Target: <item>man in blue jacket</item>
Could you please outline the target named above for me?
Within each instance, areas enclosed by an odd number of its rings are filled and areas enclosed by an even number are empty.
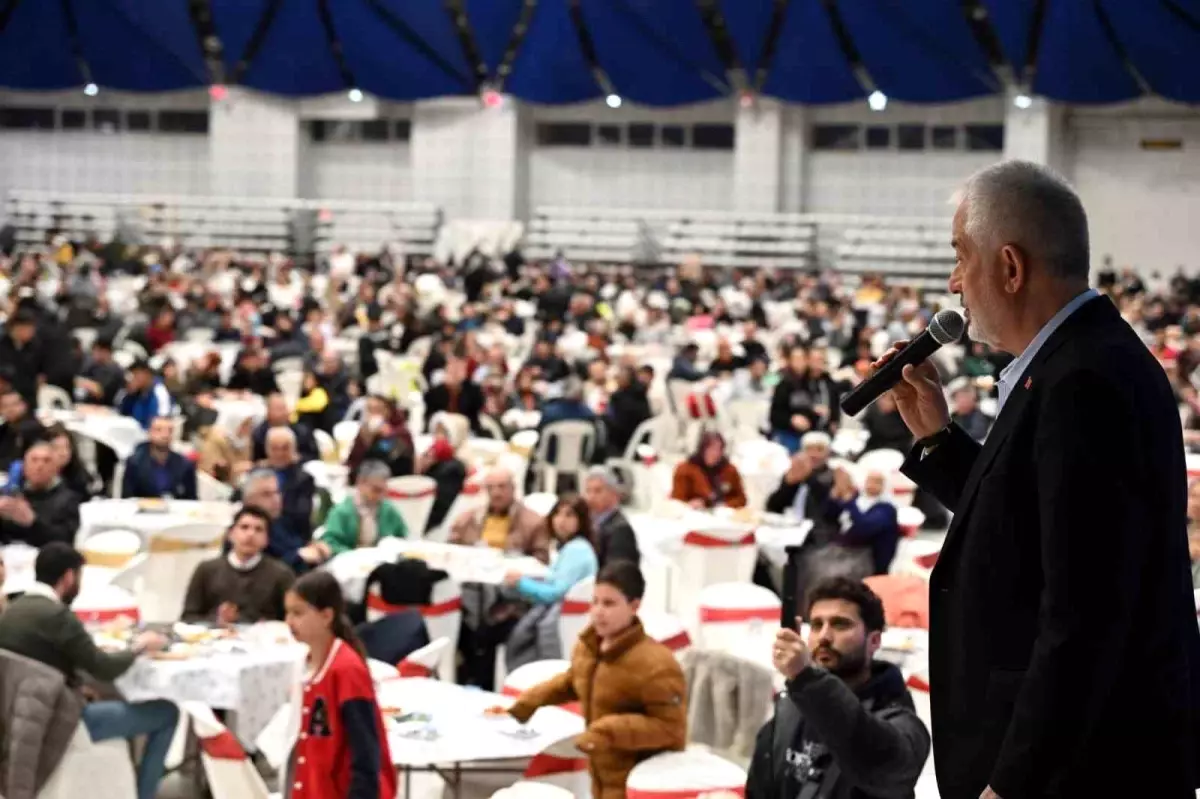
[[[174,429],[174,422],[171,418],[157,417],[150,422],[147,441],[140,444],[126,462],[122,488],[122,497],[153,498],[165,498],[192,500],[197,499],[197,478],[194,464],[177,452],[170,450]]]
[[[148,362],[144,360],[138,360],[132,364],[126,389],[117,396],[117,407],[120,414],[135,419],[143,429],[149,430],[154,419],[171,415],[174,409],[174,402],[162,381],[156,377]]]

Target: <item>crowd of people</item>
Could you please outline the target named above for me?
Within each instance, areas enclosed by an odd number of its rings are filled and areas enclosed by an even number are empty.
[[[853,286],[834,273],[706,270],[693,260],[667,270],[526,264],[516,255],[496,265],[476,256],[459,266],[367,256],[308,271],[287,260],[78,244],[68,253],[0,255],[6,321],[0,343],[0,470],[8,475],[0,506],[0,541],[38,546],[37,586],[0,613],[0,648],[52,665],[72,681],[81,670],[108,680],[165,642],[147,632],[121,657],[102,654],[68,609],[80,586],[80,506],[100,496],[197,500],[201,479],[225,485],[239,502],[223,555],[198,567],[187,588],[183,620],[223,625],[286,620],[296,638],[312,647],[313,693],[326,692],[341,714],[334,740],[306,743],[305,796],[375,796],[396,789],[373,691],[360,656],[382,637],[342,621],[347,604],[322,564],[351,550],[444,528],[448,542],[525,554],[549,566],[543,579],[511,573],[467,614],[460,640],[458,681],[491,689],[499,645],[510,671],[528,662],[569,656],[570,670],[522,696],[507,712],[524,721],[540,706],[581,699],[590,712],[580,746],[591,758],[594,797],[622,797],[629,769],[652,752],[684,748],[687,688],[675,657],[648,638],[636,616],[645,591],[638,540],[621,507],[631,488],[606,461],[625,457],[643,422],[667,415],[710,419],[735,402],[761,405],[757,435],[786,449],[791,461],[756,510],[809,521],[807,599],[798,610],[811,632],[780,631],[775,666],[788,682],[751,760],[748,797],[906,795],[924,766],[930,743],[896,667],[873,660],[884,624],[881,602],[860,579],[889,572],[901,533],[887,472],[858,469],[835,453],[835,441],[848,427],[838,401],[892,344],[915,335],[946,299],[870,277]],[[1200,447],[1200,400],[1191,379],[1200,362],[1200,287],[1183,277],[1160,285],[1106,270],[1099,283],[1172,377],[1189,446]],[[546,431],[559,422],[583,422],[592,429],[591,466],[544,516],[522,500],[533,486],[501,464],[477,472],[465,454],[470,439]],[[747,508],[753,501],[725,434],[708,428],[673,469],[669,498],[697,511]],[[153,797],[178,711],[167,704],[94,701],[82,713],[93,739],[150,735],[139,775],[139,797]],[[986,439],[992,420],[985,408],[1006,357],[968,343],[960,356],[937,362],[951,391],[953,418],[972,439]],[[45,416],[47,398],[64,394],[78,406],[99,406],[136,421],[146,438],[125,458],[101,445],[86,463],[70,430]],[[411,530],[386,495],[388,479],[409,475],[430,476],[437,492],[425,530]],[[912,436],[886,395],[861,418],[861,451],[910,449]],[[590,577],[596,580],[590,626],[574,649],[558,638],[558,613],[569,588]],[[411,358],[421,400],[379,387],[387,358]],[[350,487],[340,498],[316,484],[305,463],[332,459],[346,469]],[[322,445],[348,417],[359,422],[352,441],[333,455]],[[177,342],[236,348],[228,366],[216,350],[177,361]],[[469,481],[479,482],[487,502],[454,515],[451,509]],[[929,527],[944,527],[947,513],[930,498],[917,496]],[[218,404],[227,399],[261,402],[261,413],[220,414]],[[754,580],[776,590],[777,581],[762,564]],[[300,381],[292,394],[279,384],[295,369]],[[1188,510],[1200,530],[1200,498]],[[1200,576],[1199,532],[1191,552]]]

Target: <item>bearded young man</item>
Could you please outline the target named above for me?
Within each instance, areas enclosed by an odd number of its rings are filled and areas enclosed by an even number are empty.
[[[911,796],[930,750],[930,735],[918,717],[898,667],[872,658],[880,645],[885,616],[881,600],[862,582],[838,577],[817,583],[807,596],[806,613],[810,626],[807,645],[799,633],[786,627],[778,632],[772,656],[775,667],[788,681],[777,702],[773,718],[759,731],[746,786],[746,799],[860,799]]]

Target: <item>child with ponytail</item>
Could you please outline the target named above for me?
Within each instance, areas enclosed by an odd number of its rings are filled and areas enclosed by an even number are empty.
[[[362,646],[345,615],[344,600],[338,583],[328,572],[315,571],[298,578],[285,597],[286,621],[294,637],[309,647],[309,672],[304,684],[300,733],[294,753],[292,781],[289,793],[291,799],[393,799],[398,791],[385,730]]]

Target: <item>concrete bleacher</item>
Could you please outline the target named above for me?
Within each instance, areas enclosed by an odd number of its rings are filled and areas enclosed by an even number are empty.
[[[316,252],[326,254],[338,246],[345,246],[353,251],[378,252],[386,243],[399,243],[404,253],[425,256],[432,253],[442,219],[438,207],[429,203],[410,203],[339,201],[311,201],[300,204],[307,209],[316,211]]]
[[[922,286],[937,284],[944,285],[954,266],[955,254],[949,243],[949,225],[939,221],[929,224],[915,220],[907,224],[889,220],[886,224],[846,227],[835,249],[837,270],[849,274],[878,273],[890,278],[900,278]]]

